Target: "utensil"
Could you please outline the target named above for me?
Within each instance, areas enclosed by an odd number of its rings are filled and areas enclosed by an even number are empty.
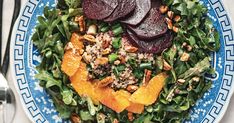
[[[0,3],[0,48],[2,48],[2,23],[3,9],[3,0],[1,0]],[[0,66],[2,62],[2,53],[0,53]]]
[[[3,123],[12,123],[13,120],[15,115],[16,106],[15,97],[12,91],[9,87],[7,83],[7,81],[4,76],[0,73],[0,101],[2,108],[1,112],[3,112],[0,114],[3,114],[2,121],[3,119]]]
[[[2,120],[3,118],[3,123],[11,123],[13,120],[14,119],[16,106],[14,93],[8,85],[7,81],[4,76],[6,76],[7,70],[8,72],[9,60],[10,44],[12,32],[13,27],[16,20],[19,14],[20,9],[21,5],[21,0],[15,0],[15,3],[14,12],[10,28],[10,32],[8,36],[7,44],[6,48],[3,62],[3,66],[1,68],[1,60],[0,63],[0,101],[2,109],[2,111],[1,109],[3,115]],[[1,31],[0,33],[2,33],[2,9],[1,12]],[[3,0],[1,0],[1,10],[2,8]],[[2,36],[0,36],[1,40],[2,43]],[[3,48],[2,47],[0,44],[1,47],[0,48],[1,49]],[[1,50],[0,53],[1,54]]]
[[[10,29],[10,31],[8,37],[6,48],[3,61],[1,70],[3,75],[6,76],[8,69],[9,64],[10,50],[10,44],[11,38],[13,27],[15,23],[15,21],[16,21],[20,11],[21,5],[21,0],[14,0],[15,2],[14,12],[13,15],[11,24]],[[4,0],[0,0],[2,1]]]

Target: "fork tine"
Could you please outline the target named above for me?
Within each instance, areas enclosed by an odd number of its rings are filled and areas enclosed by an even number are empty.
[[[1,69],[2,57],[2,24],[3,10],[3,0],[0,0],[0,67]]]
[[[14,24],[18,17],[20,11],[21,5],[21,0],[15,0],[15,4],[13,16],[11,24],[10,31],[8,36],[7,45],[5,51],[4,57],[1,70],[4,76],[6,76],[8,69],[9,64],[10,50],[10,45],[12,32]]]

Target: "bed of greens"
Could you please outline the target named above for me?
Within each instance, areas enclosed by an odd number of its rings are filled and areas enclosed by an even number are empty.
[[[200,4],[198,0],[163,0],[163,5],[167,7],[175,15],[179,15],[179,20],[173,21],[173,27],[170,31],[173,36],[170,47],[156,53],[151,53],[153,60],[152,62],[146,62],[147,58],[138,64],[134,57],[126,62],[133,68],[132,74],[136,79],[137,83],[135,85],[140,86],[144,80],[145,69],[152,71],[151,78],[164,71],[168,76],[156,102],[150,105],[144,106],[144,111],[141,113],[129,113],[129,111],[125,110],[118,113],[102,103],[95,104],[93,100],[87,96],[80,96],[71,84],[71,80],[67,74],[62,70],[62,64],[65,52],[66,52],[73,33],[81,34],[85,34],[82,30],[79,22],[77,22],[77,18],[84,15],[81,0],[58,0],[56,8],[50,9],[47,7],[44,8],[44,15],[38,17],[39,24],[35,28],[36,30],[32,38],[34,44],[41,53],[42,62],[36,67],[39,73],[35,76],[40,81],[40,85],[49,93],[60,116],[65,119],[69,119],[75,123],[91,123],[95,122],[102,123],[125,123],[129,122],[140,123],[178,123],[190,118],[189,117],[190,108],[195,105],[196,101],[201,98],[206,91],[211,87],[213,81],[205,80],[205,74],[215,74],[210,62],[210,53],[218,51],[220,46],[219,38],[219,34],[213,26],[212,22],[207,16],[207,8]],[[103,33],[112,32],[112,47],[115,52],[108,55],[109,64],[113,66],[114,76],[118,76],[126,67],[125,63],[119,65],[114,63],[117,58],[116,54],[121,48],[121,36],[125,34],[126,29],[125,25],[117,21],[110,23],[105,22],[101,20],[96,20],[84,18],[87,27],[94,24],[97,25],[97,33]],[[92,75],[90,78],[100,80],[110,75],[104,74],[100,76],[91,65],[87,65],[87,68]],[[118,90],[125,87],[114,87],[113,89]],[[170,15],[164,14],[164,16],[170,18]],[[87,52],[87,47],[83,52]],[[113,68],[104,68],[108,70]]]

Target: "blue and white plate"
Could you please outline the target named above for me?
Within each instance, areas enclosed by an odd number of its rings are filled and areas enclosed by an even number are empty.
[[[22,11],[18,22],[15,26],[15,34],[12,38],[11,53],[11,63],[12,73],[14,80],[15,86],[21,99],[22,104],[29,118],[34,122],[39,123],[46,122],[57,123],[64,122],[59,116],[54,107],[52,101],[47,93],[39,85],[39,81],[34,78],[34,76],[37,72],[35,68],[40,62],[40,57],[37,49],[33,45],[31,38],[35,27],[37,23],[37,16],[42,15],[43,9],[46,6],[55,7],[55,0],[28,0],[28,1]],[[234,74],[234,47],[233,32],[230,21],[221,1],[219,0],[201,0],[201,3],[208,7],[209,12],[208,15],[211,18],[219,32],[221,37],[221,48],[219,52],[211,54],[213,61],[213,66],[216,71],[216,75],[210,78],[213,82],[212,88],[198,101],[191,111],[191,119],[185,122],[192,123],[206,123],[219,122],[223,116],[226,110],[234,90],[234,82],[233,78]]]

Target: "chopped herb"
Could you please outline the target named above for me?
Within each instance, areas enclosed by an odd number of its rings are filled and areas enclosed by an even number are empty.
[[[110,54],[108,57],[110,63],[112,63],[116,60],[118,59],[118,55],[113,53],[114,54]]]
[[[119,49],[121,45],[121,37],[117,37],[113,39],[112,44],[115,49]]]
[[[140,65],[140,69],[152,69],[152,63],[150,62],[148,63],[141,63]]]
[[[114,35],[117,36],[118,36],[123,33],[123,29],[121,25],[119,23],[117,24],[112,26],[112,30]]]

